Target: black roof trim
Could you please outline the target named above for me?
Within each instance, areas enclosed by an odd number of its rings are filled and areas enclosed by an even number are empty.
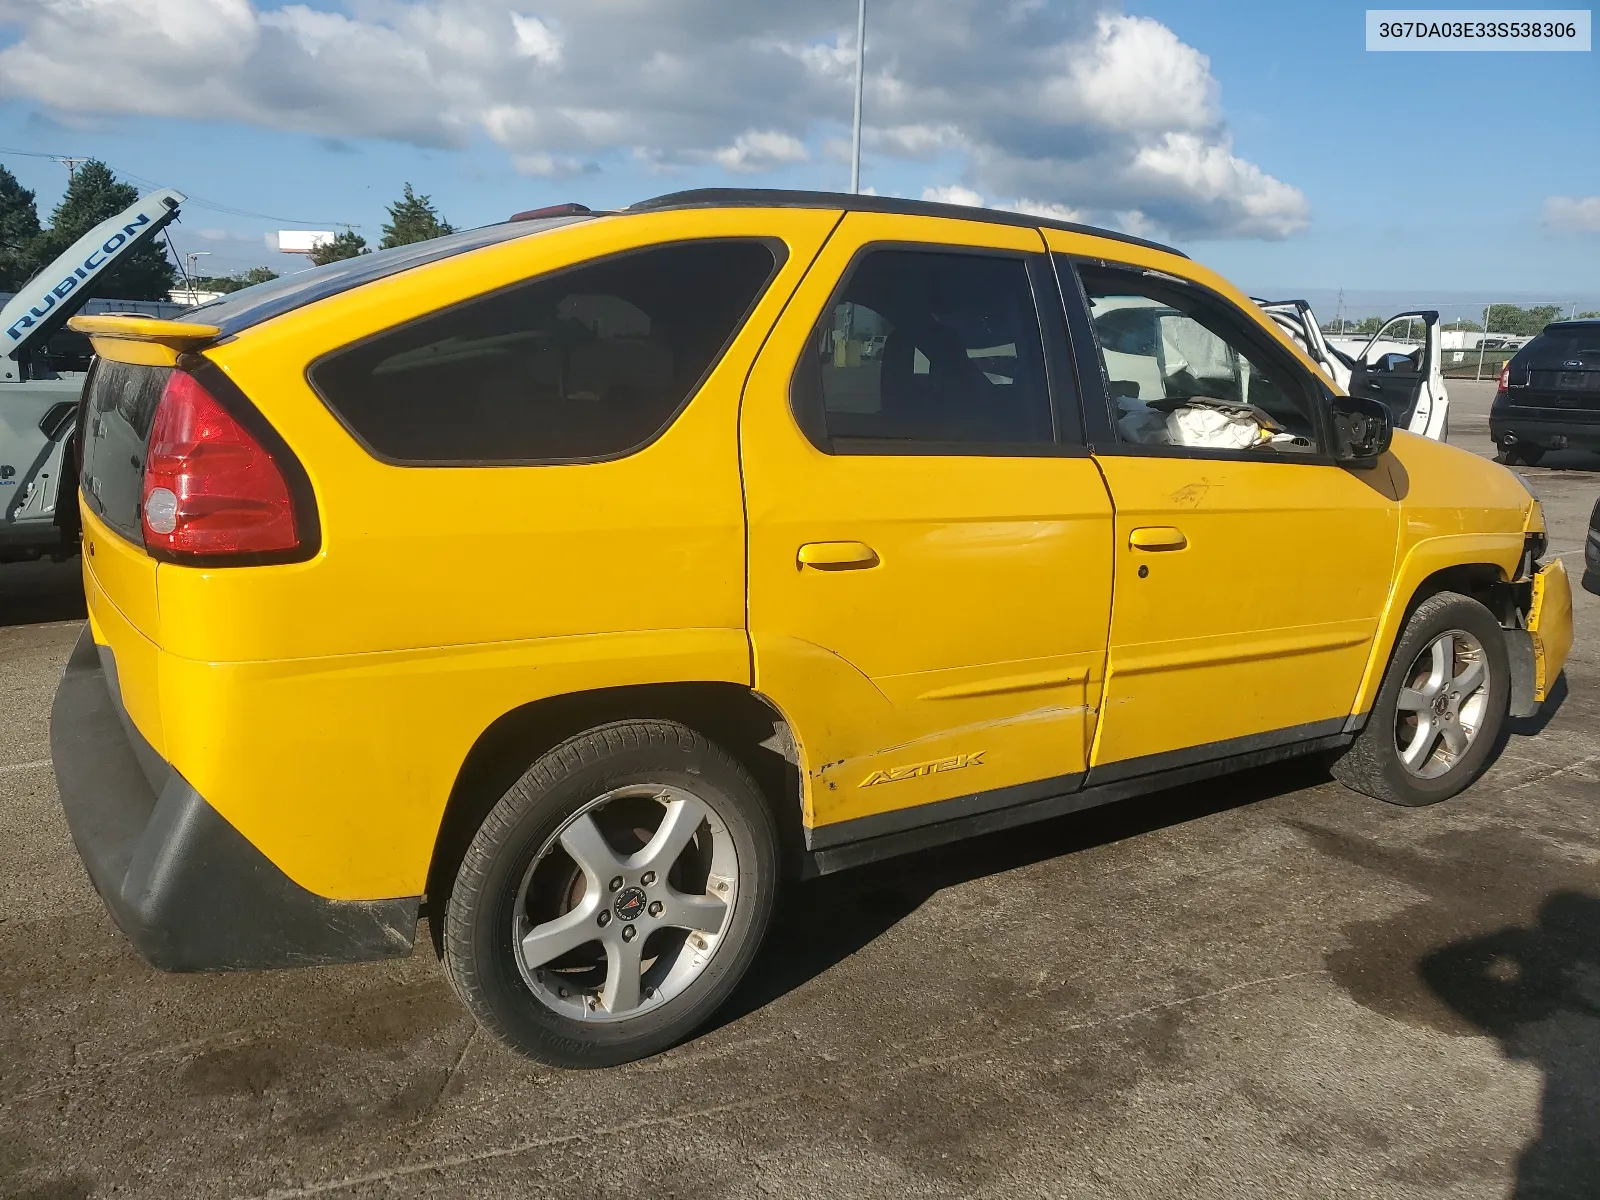
[[[1559,331],[1569,329],[1588,329],[1600,327],[1600,319],[1590,318],[1582,318],[1557,321],[1547,324],[1541,332]]]
[[[627,212],[690,208],[759,207],[817,208],[973,220],[1018,227],[1055,229],[1110,239],[1184,257],[1183,252],[1166,245],[1102,228],[1001,210],[896,198],[835,192],[774,189],[706,188],[670,193],[635,203]]]

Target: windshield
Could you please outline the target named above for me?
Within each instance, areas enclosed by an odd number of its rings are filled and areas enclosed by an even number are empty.
[[[217,326],[224,337],[307,304],[419,266],[489,245],[535,234],[589,218],[581,215],[503,223],[461,232],[318,266],[234,292],[186,311],[180,320]]]

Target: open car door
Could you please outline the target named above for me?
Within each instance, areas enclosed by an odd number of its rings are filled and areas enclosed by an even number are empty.
[[[1443,378],[1439,312],[1425,310],[1398,314],[1384,323],[1355,361],[1347,389],[1350,395],[1378,400],[1391,410],[1394,427],[1443,441],[1448,431],[1448,397]]]

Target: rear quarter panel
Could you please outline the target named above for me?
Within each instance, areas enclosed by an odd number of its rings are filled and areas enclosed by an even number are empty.
[[[326,897],[363,900],[421,892],[439,822],[458,770],[477,737],[504,712],[538,699],[600,687],[675,681],[751,681],[744,613],[745,536],[736,419],[745,374],[778,313],[838,218],[834,213],[750,210],[632,215],[578,223],[404,273],[270,321],[206,352],[264,413],[304,464],[317,497],[324,541],[315,559],[283,566],[210,570],[161,564],[158,575],[162,714],[168,758],[213,805],[298,883]],[[693,237],[779,237],[789,255],[730,348],[675,423],[647,449],[611,462],[543,466],[397,467],[372,458],[333,416],[306,381],[306,366],[320,355],[401,322],[543,272],[637,246]]]

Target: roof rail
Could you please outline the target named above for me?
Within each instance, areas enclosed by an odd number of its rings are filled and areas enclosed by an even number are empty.
[[[666,194],[635,203],[626,211],[647,211],[703,207],[762,207],[835,208],[854,211],[942,217],[1032,228],[1050,228],[1115,240],[1185,257],[1181,251],[1160,243],[1097,227],[1003,210],[887,197],[834,192],[778,189],[704,188]]]

